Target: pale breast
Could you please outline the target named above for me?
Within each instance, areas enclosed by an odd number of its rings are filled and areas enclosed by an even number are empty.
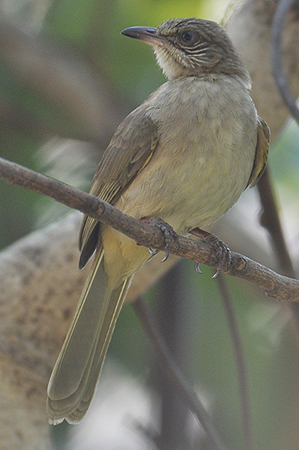
[[[125,212],[139,218],[145,216],[159,216],[171,224],[180,234],[186,234],[188,230],[197,226],[203,227],[219,218],[236,202],[247,185],[253,164],[257,137],[257,114],[253,103],[248,92],[241,83],[220,77],[218,81],[207,82],[194,78],[169,81],[159,88],[148,100],[148,113],[153,121],[158,125],[160,139],[154,154],[150,162],[131,184],[116,205]]]

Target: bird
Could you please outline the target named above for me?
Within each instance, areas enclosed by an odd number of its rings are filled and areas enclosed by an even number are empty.
[[[196,18],[168,19],[157,27],[133,27],[122,30],[122,34],[148,44],[153,48],[157,61],[167,80],[138,107],[128,115],[118,127],[103,155],[91,184],[90,194],[97,196],[134,218],[157,217],[165,221],[180,235],[188,236],[192,229],[206,227],[226,213],[237,201],[245,189],[256,184],[264,171],[269,149],[269,127],[259,116],[250,94],[251,84],[250,76],[224,28],[215,22]],[[150,258],[149,251],[121,233],[85,214],[81,227],[79,240],[80,254],[79,267],[83,268],[93,255],[92,267],[79,301],[78,306],[50,378],[47,391],[47,413],[50,424],[57,424],[65,420],[72,424],[81,422],[90,406],[115,325],[135,272]]]

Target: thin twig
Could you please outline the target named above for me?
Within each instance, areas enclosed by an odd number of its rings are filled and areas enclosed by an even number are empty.
[[[186,334],[186,326],[188,322],[188,299],[184,300],[184,277],[181,264],[176,264],[163,278],[159,295],[159,317],[156,323],[163,335],[164,340],[173,358],[181,368],[185,367],[186,359],[188,352],[188,344],[185,340]],[[186,403],[181,401],[172,385],[167,378],[158,376],[156,384],[160,394],[161,400],[161,413],[160,434],[155,438],[155,443],[158,449],[178,449],[191,450],[193,447],[188,435],[189,412]],[[158,358],[157,362],[158,366],[160,362]]]
[[[268,231],[272,245],[275,251],[276,257],[283,274],[290,277],[295,277],[295,272],[284,237],[277,208],[277,203],[274,195],[268,167],[264,173],[257,186],[260,199],[263,210],[260,221],[261,225]],[[297,339],[299,336],[299,303],[290,303],[289,306],[292,312],[292,316],[297,334]]]
[[[280,267],[284,274],[291,277],[295,277],[295,272],[287,247],[281,225],[272,186],[269,171],[267,167],[257,186],[261,204],[262,206],[262,213],[260,219],[261,224],[268,232]]]
[[[0,158],[0,178],[11,184],[23,187],[38,193],[46,195],[72,208],[77,209],[123,233],[141,245],[163,251],[165,247],[165,242],[163,234],[158,228],[145,223],[123,213],[107,203],[96,197],[66,185],[58,181],[40,174],[16,164]],[[227,246],[215,237],[214,242],[218,240],[219,246],[211,245],[207,242],[201,242],[175,234],[175,242],[171,249],[171,253],[191,260],[199,264],[205,264],[216,269],[220,267],[222,271],[249,281],[261,288],[266,294],[279,300],[294,301],[299,301],[299,281],[280,275],[247,257],[231,251],[228,263],[223,264],[223,256],[219,249]]]
[[[228,322],[235,353],[237,369],[238,369],[239,387],[240,392],[241,408],[243,427],[244,439],[246,450],[252,450],[254,449],[252,433],[252,423],[251,418],[248,385],[248,381],[245,360],[242,345],[241,338],[232,304],[232,301],[228,289],[227,284],[222,274],[219,275],[218,281],[226,315]]]
[[[291,114],[299,124],[299,110],[296,105],[296,101],[290,89],[288,81],[285,76],[283,68],[283,64],[281,50],[281,38],[285,20],[287,14],[291,8],[295,0],[280,0],[277,6],[273,21],[272,27],[271,48],[272,70],[273,75],[282,98],[289,110]]]
[[[193,390],[190,389],[188,383],[173,359],[158,328],[156,326],[149,310],[143,301],[139,298],[134,302],[133,307],[149,337],[161,362],[161,366],[176,390],[192,412],[194,413],[205,431],[213,447],[218,450],[225,450],[226,448],[222,442],[213,426],[209,416]]]

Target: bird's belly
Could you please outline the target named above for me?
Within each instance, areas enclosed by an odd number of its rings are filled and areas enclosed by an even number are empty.
[[[155,216],[160,217],[173,226],[176,231],[181,234],[187,234],[188,230],[195,227],[203,227],[215,221],[231,208],[246,187],[252,169],[254,154],[254,148],[244,154],[244,146],[240,147],[240,151],[230,151],[227,147],[225,153],[214,149],[209,152],[200,152],[191,147],[196,144],[190,143],[189,148],[179,157],[175,155],[156,155],[132,183],[115,206],[128,214],[138,218],[146,216]]]
[[[171,225],[178,234],[187,235],[192,228],[199,227],[203,228],[215,221],[232,207],[246,187],[252,170],[255,154],[257,138],[256,123],[256,111],[249,97],[240,103],[238,98],[232,101],[235,92],[230,92],[230,96],[222,96],[218,86],[215,96],[222,107],[215,109],[206,107],[206,97],[200,97],[192,110],[187,103],[184,108],[184,98],[177,104],[181,105],[179,112],[167,104],[164,113],[159,110],[159,142],[151,159],[124,191],[115,206],[127,214],[137,218],[149,216],[160,217]],[[127,277],[136,270],[147,258],[147,253],[126,237],[118,234],[116,238],[115,250],[111,256],[113,261],[125,260],[123,255],[134,255],[120,267],[118,279]]]
[[[159,124],[159,142],[151,159],[124,192],[115,206],[132,216],[139,218],[146,216],[158,216],[170,223],[179,234],[186,234],[190,228],[206,226],[221,217],[237,200],[246,187],[252,170],[256,147],[257,137],[256,125],[257,113],[248,92],[243,91],[239,93],[228,83],[202,83],[192,79],[186,81],[186,90],[182,89],[180,83],[172,82],[171,97],[161,89],[161,108],[150,108],[150,117]]]

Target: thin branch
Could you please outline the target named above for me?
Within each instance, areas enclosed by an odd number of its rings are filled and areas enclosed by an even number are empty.
[[[263,209],[260,220],[261,225],[268,231],[272,245],[274,249],[279,266],[285,276],[295,277],[295,271],[285,240],[277,208],[277,203],[274,194],[269,172],[269,168],[266,169],[257,186],[258,191],[261,203]],[[289,308],[291,309],[295,327],[296,327],[297,337],[299,337],[299,303],[290,303]]]
[[[296,101],[290,89],[288,81],[285,76],[283,68],[283,64],[281,50],[281,40],[285,19],[287,14],[290,10],[295,0],[280,0],[277,6],[273,21],[272,28],[271,56],[272,62],[272,72],[281,96],[288,108],[291,114],[299,124],[299,110],[296,105]]]
[[[176,264],[163,278],[159,291],[158,297],[159,307],[156,315],[158,315],[158,321],[155,321],[161,332],[172,357],[179,367],[184,368],[187,362],[187,356],[189,347],[186,341],[186,325],[188,328],[189,308],[190,304],[189,299],[185,298],[184,283],[184,274],[182,270],[182,264]],[[193,446],[190,441],[187,429],[189,421],[188,406],[186,402],[182,402],[173,386],[165,376],[155,376],[156,383],[156,387],[160,396],[161,409],[160,416],[160,432],[154,441],[159,450],[177,449],[192,450]],[[157,363],[163,372],[165,364],[157,357]]]
[[[149,310],[143,301],[139,297],[133,304],[135,311],[139,318],[159,357],[161,362],[161,366],[176,389],[189,408],[196,416],[206,433],[213,447],[218,450],[225,450],[225,448],[212,424],[211,420],[209,416],[193,390],[189,388],[188,383],[173,359],[163,338],[159,330],[156,326]]]
[[[243,427],[244,438],[246,450],[253,450],[254,448],[252,434],[252,423],[251,418],[248,385],[248,381],[245,360],[243,352],[241,338],[231,300],[227,285],[221,273],[217,280],[219,284],[221,294],[230,331],[235,353],[237,369],[238,369],[239,387],[241,404],[241,408]]]
[[[284,274],[291,277],[295,277],[295,272],[287,247],[283,233],[275,200],[268,167],[264,173],[257,186],[262,208],[262,213],[260,219],[260,224],[268,231],[272,244],[274,248],[279,265]]]
[[[165,247],[164,235],[156,226],[151,226],[125,214],[98,198],[66,185],[58,181],[40,174],[16,164],[0,158],[0,178],[11,184],[23,187],[52,198],[72,208],[77,209],[123,233],[141,245],[163,251]],[[223,254],[218,250],[226,245],[219,240],[219,246],[212,245],[207,242],[197,242],[192,239],[176,235],[175,242],[171,249],[171,253],[191,260],[198,264],[202,263],[217,269],[221,266],[221,270],[231,275],[237,276],[253,283],[262,289],[268,295],[280,300],[299,301],[299,281],[280,275],[247,257],[231,251],[227,262],[223,265]]]

